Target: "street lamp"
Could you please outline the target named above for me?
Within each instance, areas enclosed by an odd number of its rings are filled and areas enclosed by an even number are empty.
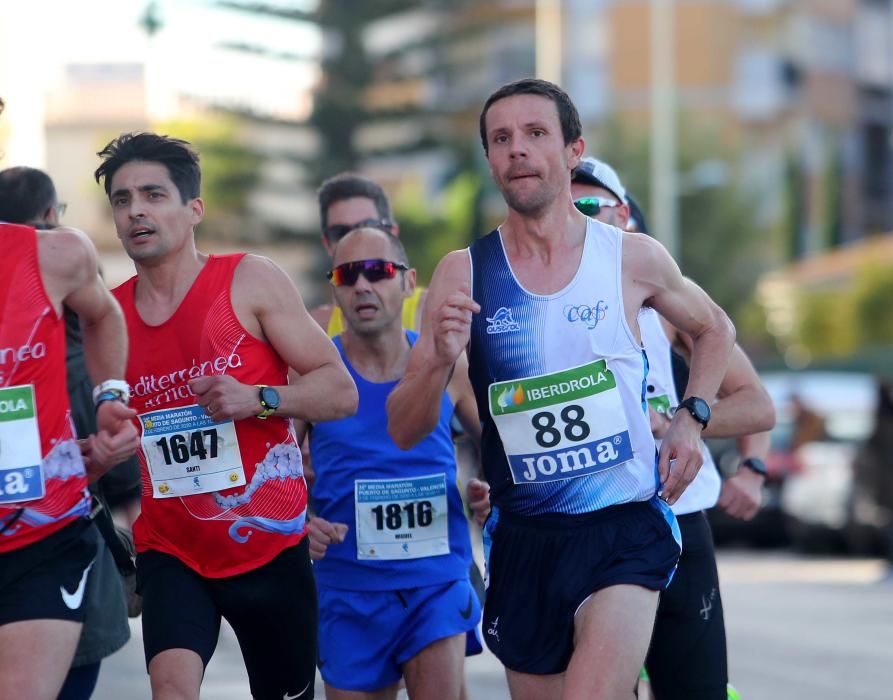
[[[674,258],[678,251],[678,209],[676,193],[676,129],[675,78],[675,4],[674,0],[651,0],[650,15],[651,46],[650,81],[651,106],[650,113],[651,152],[650,159],[651,207],[655,223],[654,229],[656,236]]]

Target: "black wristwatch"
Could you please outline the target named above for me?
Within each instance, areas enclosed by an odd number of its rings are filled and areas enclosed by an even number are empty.
[[[765,478],[768,474],[768,470],[764,461],[756,457],[750,457],[743,460],[740,465],[741,467],[745,467]]]
[[[683,408],[689,411],[696,421],[700,423],[703,429],[706,429],[711,417],[711,410],[709,404],[702,398],[691,396],[680,402],[676,408],[676,411]]]
[[[265,419],[274,414],[276,410],[280,407],[281,399],[278,391],[273,387],[265,385],[257,385],[259,390],[259,400],[263,410],[255,417],[261,419]]]

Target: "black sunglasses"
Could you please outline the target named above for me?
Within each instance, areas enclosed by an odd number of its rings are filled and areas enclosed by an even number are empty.
[[[335,224],[327,226],[324,230],[324,234],[328,240],[334,243],[338,241],[350,232],[360,228],[372,228],[384,231],[386,233],[393,234],[394,230],[394,223],[388,219],[366,219],[353,224]]]
[[[361,273],[371,284],[385,279],[393,279],[399,271],[404,271],[409,269],[405,264],[379,259],[370,259],[345,263],[335,267],[326,274],[334,287],[355,285]]]

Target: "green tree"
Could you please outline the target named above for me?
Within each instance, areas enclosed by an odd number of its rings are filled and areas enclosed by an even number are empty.
[[[157,132],[184,139],[192,143],[200,152],[202,175],[202,197],[206,205],[206,214],[198,230],[200,235],[207,232],[219,239],[235,240],[249,238],[256,238],[257,232],[249,229],[252,225],[248,216],[247,200],[257,181],[262,160],[255,152],[241,144],[240,131],[241,120],[231,115],[211,113],[200,118],[182,119],[160,123],[154,127]]]
[[[413,266],[417,269],[420,283],[427,284],[437,263],[446,251],[462,248],[470,243],[477,230],[476,218],[481,194],[481,177],[472,171],[465,170],[457,174],[445,187],[435,209],[423,195],[417,183],[409,184],[400,191],[395,199],[395,215],[401,226],[401,237]]]
[[[860,345],[865,346],[881,344],[893,344],[893,281],[893,266],[872,265],[861,271],[857,279],[852,295],[853,313],[856,329],[856,336]]]
[[[678,178],[679,204],[679,248],[677,260],[683,272],[703,287],[735,320],[744,310],[753,293],[755,282],[768,265],[767,250],[770,231],[757,222],[757,196],[745,187],[734,166],[740,154],[725,145],[716,131],[691,119],[682,119],[679,146]],[[645,132],[614,120],[607,125],[595,139],[594,154],[615,166],[627,189],[645,210],[647,220],[650,193],[648,136]],[[706,162],[719,177],[701,177]],[[649,221],[650,232],[656,236],[658,222]]]
[[[853,319],[853,297],[836,289],[802,294],[798,304],[798,320],[797,335],[799,343],[808,349],[813,357],[844,356],[856,350],[857,340]]]
[[[448,31],[407,40],[390,51],[371,53],[367,46],[369,30],[376,24],[412,10],[454,11],[469,0],[378,0],[366,2],[358,0],[318,0],[314,9],[304,9],[309,3],[286,5],[238,0],[218,0],[217,6],[252,14],[314,25],[322,32],[324,47],[319,62],[321,77],[313,96],[313,107],[308,122],[319,138],[319,153],[325,155],[305,162],[313,185],[338,172],[359,168],[365,158],[427,149],[444,145],[443,134],[437,119],[444,111],[420,100],[393,105],[390,100],[374,99],[375,87],[391,82],[397,84],[406,79],[420,81],[442,75],[445,70],[442,48],[452,38]],[[410,119],[420,128],[416,136],[382,148],[360,146],[358,135],[363,127],[371,124]],[[263,46],[230,43],[230,47],[242,51],[284,57]],[[404,67],[412,62],[429,65],[420,73]],[[294,60],[318,60],[313,57],[297,55]]]

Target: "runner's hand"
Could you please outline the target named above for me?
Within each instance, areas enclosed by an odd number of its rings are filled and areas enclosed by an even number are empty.
[[[660,413],[649,405],[648,409],[652,434],[657,439],[663,439],[668,431],[671,422],[665,413]]]
[[[79,442],[87,469],[89,481],[93,482],[114,466],[134,454],[139,446],[139,433],[132,419],[136,417],[137,413],[120,402],[112,400],[102,402],[97,409],[97,420],[98,432]]]
[[[490,494],[490,487],[487,482],[476,479],[471,479],[466,486],[466,490],[468,505],[472,513],[473,518],[479,526],[483,526],[491,511]]]
[[[338,544],[344,541],[348,530],[348,525],[341,523],[332,523],[322,518],[316,516],[311,518],[308,524],[308,530],[310,558],[313,560],[319,560],[325,557],[327,549],[330,544]]]
[[[106,400],[101,403],[96,410],[97,433],[105,432],[112,436],[121,433],[133,436],[138,435],[133,420],[138,414],[135,410],[128,407],[120,401],[114,400]]]
[[[210,375],[189,380],[188,384],[196,396],[197,402],[214,421],[237,420],[249,418],[257,416],[263,409],[260,403],[259,391],[256,386],[243,384],[229,375]]]
[[[689,484],[694,480],[703,462],[701,447],[701,435],[702,427],[686,409],[676,413],[662,443],[659,458],[659,473],[662,486],[661,497],[670,505],[675,503]]]
[[[431,328],[434,334],[435,350],[438,358],[446,364],[452,365],[469,343],[472,314],[480,311],[480,307],[470,296],[470,291],[467,285],[463,285],[459,290],[447,296],[431,315]]]
[[[718,502],[718,506],[724,510],[729,516],[742,520],[750,520],[756,515],[760,508],[762,500],[762,489],[765,477],[745,467],[739,469],[736,474],[724,481]]]

